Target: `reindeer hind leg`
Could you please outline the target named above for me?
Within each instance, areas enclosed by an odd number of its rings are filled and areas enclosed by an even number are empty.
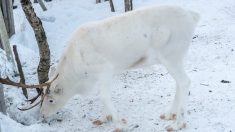
[[[165,65],[167,69],[170,74],[174,79],[176,83],[176,91],[174,100],[172,105],[170,109],[164,114],[159,117],[162,119],[171,120],[175,120],[175,123],[172,125],[167,127],[167,130],[178,130],[183,128],[187,125],[184,123],[185,107],[187,98],[188,90],[188,89],[190,85],[190,80],[186,74],[184,69],[183,67],[183,63],[182,58],[176,58],[172,56],[170,57],[166,58],[163,58],[161,62]]]

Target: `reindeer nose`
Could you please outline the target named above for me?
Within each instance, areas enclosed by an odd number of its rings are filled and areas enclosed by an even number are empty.
[[[41,115],[42,123],[47,123],[46,116],[45,115]]]

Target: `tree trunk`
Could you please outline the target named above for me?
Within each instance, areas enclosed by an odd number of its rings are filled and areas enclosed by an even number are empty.
[[[96,0],[96,4],[101,3],[101,0]]]
[[[133,10],[133,2],[134,1],[130,0],[130,10]]]
[[[5,104],[4,95],[3,85],[1,83],[0,85],[0,112],[3,112],[1,113],[6,114],[6,108]],[[1,130],[0,129],[0,131],[1,131]]]
[[[109,0],[110,6],[112,12],[115,12],[115,7],[114,9],[113,1],[111,0]]]
[[[32,4],[30,0],[21,0],[21,3],[22,7],[27,19],[32,27],[34,31],[37,42],[39,49],[40,57],[40,61],[37,70],[38,73],[38,77],[39,83],[43,83],[49,80],[48,75],[50,67],[50,51],[49,46],[47,42],[47,38],[43,27],[40,18],[38,18],[32,6]],[[40,92],[40,90],[37,91]]]
[[[124,5],[125,3],[124,7],[125,5],[125,12],[133,10],[133,4],[132,0],[124,0]]]

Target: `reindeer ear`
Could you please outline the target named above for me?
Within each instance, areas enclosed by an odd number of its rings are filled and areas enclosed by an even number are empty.
[[[60,94],[64,91],[63,90],[61,87],[56,86],[54,92],[54,93],[59,94]]]

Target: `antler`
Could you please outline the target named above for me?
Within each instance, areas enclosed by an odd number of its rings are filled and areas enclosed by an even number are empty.
[[[43,89],[44,86],[49,86],[54,80],[54,79],[50,82],[43,83],[41,84],[33,85],[29,85],[23,84],[20,82],[18,83],[13,81],[8,78],[10,77],[6,77],[4,80],[4,78],[0,78],[0,83],[3,84],[14,86],[24,88],[38,88]]]
[[[6,79],[0,77],[0,83],[2,84],[14,86],[24,88],[38,88],[43,89],[44,86],[48,86],[46,87],[50,86],[53,81],[56,80],[59,75],[58,73],[56,76],[52,81],[40,84],[34,85],[28,85],[20,83],[15,82],[9,79],[9,77],[4,78]]]
[[[35,97],[37,97],[34,101],[29,104],[32,104],[32,106],[24,108],[18,108],[19,110],[24,111],[28,110],[33,108],[41,103],[42,103],[42,98],[37,102],[34,104],[33,104],[38,98],[41,94],[39,94]]]
[[[55,81],[59,75],[58,73],[53,80],[49,82],[44,83],[35,85],[30,85],[22,84],[21,82],[19,83],[13,81],[8,78],[10,77],[8,77],[4,79],[5,78],[0,78],[0,83],[3,84],[14,86],[23,88],[39,88],[41,89],[46,88],[45,93],[43,92],[38,93],[38,95],[33,98],[29,100],[26,100],[30,102],[30,104],[34,104],[33,105],[27,108],[18,108],[19,110],[24,111],[31,109],[40,104],[42,104],[42,103],[44,99],[45,95],[49,93],[49,90],[51,83]],[[41,95],[41,99],[38,102],[34,103],[35,102]]]

